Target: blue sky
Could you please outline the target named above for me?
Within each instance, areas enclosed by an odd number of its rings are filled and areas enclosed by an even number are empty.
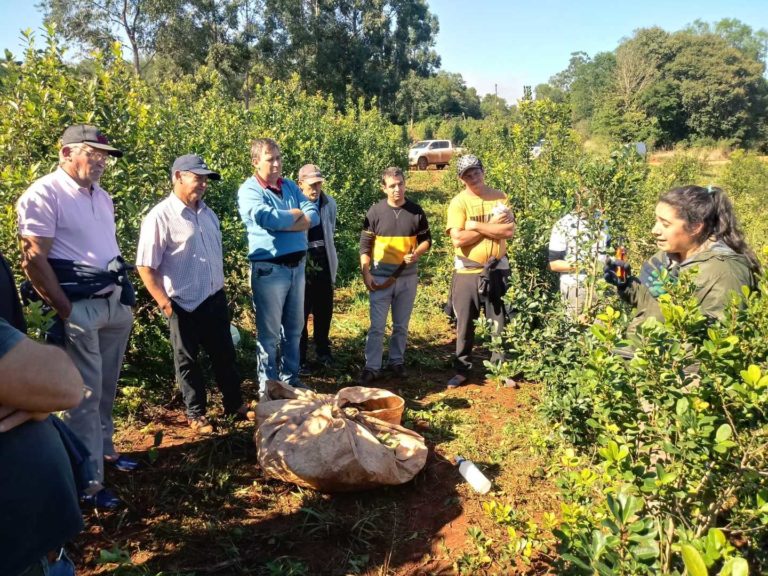
[[[670,31],[677,30],[697,19],[712,22],[725,18],[736,18],[756,29],[768,29],[768,2],[761,0],[571,0],[428,0],[431,11],[438,16],[440,27],[435,49],[442,56],[442,70],[461,73],[468,85],[476,88],[481,96],[497,89],[499,95],[512,102],[521,96],[525,85],[536,86],[567,66],[571,52],[584,51],[591,55],[601,51],[613,50],[623,37],[629,37],[636,28],[659,26]],[[39,29],[42,17],[32,1],[0,0],[0,49],[7,48],[20,55],[19,30],[27,28]]]

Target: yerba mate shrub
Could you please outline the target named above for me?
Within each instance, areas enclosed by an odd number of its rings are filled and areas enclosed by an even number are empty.
[[[362,103],[348,102],[345,114],[337,113],[330,99],[301,92],[297,79],[285,83],[268,81],[255,89],[249,110],[224,92],[219,74],[202,66],[194,75],[168,80],[152,87],[135,76],[116,45],[110,54],[97,54],[75,67],[68,64],[58,39],[48,30],[44,49],[37,49],[31,39],[22,61],[4,60],[0,81],[0,189],[4,208],[0,213],[0,247],[14,265],[19,266],[14,207],[16,199],[33,180],[56,168],[59,138],[67,125],[80,122],[97,124],[126,155],[108,166],[101,183],[114,198],[119,246],[128,260],[133,260],[141,217],[171,191],[169,168],[175,156],[191,152],[200,154],[223,176],[221,181],[210,186],[205,199],[219,216],[223,236],[226,286],[237,323],[247,320],[251,308],[247,272],[245,232],[237,212],[236,193],[240,184],[252,173],[248,143],[257,136],[275,137],[283,148],[285,177],[295,177],[300,166],[308,161],[320,165],[327,176],[326,188],[338,201],[340,238],[336,242],[343,255],[354,252],[360,224],[369,205],[379,197],[379,174],[386,166],[405,164],[403,129],[389,123],[378,111],[365,109]],[[166,323],[136,276],[140,296],[124,376],[151,388],[162,382],[171,389],[172,367]],[[353,268],[346,257],[339,273],[342,283]]]

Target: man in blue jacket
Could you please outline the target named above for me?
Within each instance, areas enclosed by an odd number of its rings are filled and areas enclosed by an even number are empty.
[[[300,340],[304,322],[305,261],[308,245],[306,230],[320,222],[316,205],[305,197],[295,182],[282,178],[282,162],[280,148],[274,140],[267,138],[253,140],[250,152],[255,173],[243,183],[238,192],[239,211],[247,230],[253,299],[256,318],[260,395],[266,394],[266,380],[281,380],[295,386],[303,386],[299,378],[300,356]]]
[[[75,476],[65,442],[49,412],[74,408],[81,402],[84,390],[83,381],[78,370],[65,352],[56,347],[41,345],[28,338],[0,318],[0,521],[0,573],[4,576],[74,575],[74,568],[62,547],[82,530],[83,523],[79,507]]]

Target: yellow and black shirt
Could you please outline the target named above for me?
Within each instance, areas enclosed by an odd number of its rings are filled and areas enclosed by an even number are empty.
[[[388,277],[400,266],[406,255],[413,252],[420,243],[431,240],[431,235],[425,213],[418,204],[407,199],[401,207],[393,207],[383,200],[372,206],[366,214],[360,240],[360,254],[371,255],[371,275]],[[401,276],[417,273],[417,263],[408,265],[402,272]]]

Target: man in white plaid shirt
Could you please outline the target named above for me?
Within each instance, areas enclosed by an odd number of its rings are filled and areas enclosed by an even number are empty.
[[[220,175],[208,168],[202,158],[192,153],[176,158],[171,171],[174,192],[151,210],[142,223],[136,263],[140,275],[150,293],[169,322],[176,374],[186,407],[188,421],[192,429],[201,434],[213,433],[213,428],[206,416],[206,388],[198,361],[199,347],[203,347],[210,357],[218,385],[222,393],[225,414],[240,420],[255,420],[255,414],[243,401],[240,387],[241,379],[236,366],[236,355],[230,332],[230,321],[225,292],[221,233],[217,216],[202,200],[209,180],[220,180]]]

